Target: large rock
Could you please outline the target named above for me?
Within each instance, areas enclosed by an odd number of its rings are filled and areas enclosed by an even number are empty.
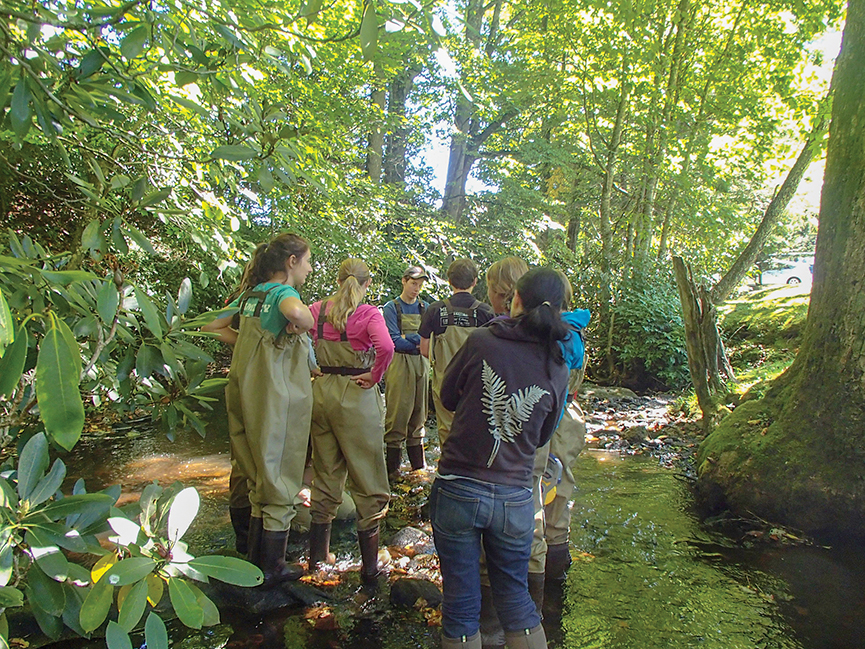
[[[391,604],[397,607],[414,608],[418,603],[422,599],[426,606],[433,607],[439,606],[442,601],[442,594],[437,585],[428,580],[406,577],[397,580],[391,584],[390,597]]]
[[[600,386],[584,381],[579,392],[579,399],[583,402],[592,399],[613,401],[627,399],[636,399],[637,395],[631,390],[627,388],[611,386]]]
[[[388,545],[397,547],[404,551],[407,550],[412,550],[414,554],[431,554],[435,553],[435,546],[432,537],[417,528],[409,527],[405,527],[396,533],[390,540]]]

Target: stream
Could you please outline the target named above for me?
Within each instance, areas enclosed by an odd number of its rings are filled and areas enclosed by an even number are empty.
[[[688,458],[694,446],[667,411],[670,397],[621,397],[588,392],[589,445],[574,466],[578,487],[572,510],[571,543],[574,560],[560,601],[548,597],[544,612],[550,648],[589,649],[715,648],[720,649],[851,649],[865,646],[865,562],[861,562],[861,544],[835,541],[831,547],[789,543],[783,529],[737,538],[725,535],[709,522],[702,524],[693,509]],[[203,649],[255,647],[385,649],[439,646],[439,629],[429,612],[393,608],[388,601],[388,586],[371,599],[358,594],[356,573],[346,572],[346,578],[318,584],[330,598],[321,606],[281,609],[260,616],[232,607],[222,611],[222,624],[199,632],[172,625],[173,648]],[[85,476],[89,490],[120,482],[125,499],[132,500],[153,479],[165,485],[177,480],[200,490],[201,510],[186,538],[194,555],[234,548],[227,506],[229,451],[223,416],[215,415],[206,440],[190,433],[170,442],[158,431],[132,427],[84,439],[65,460],[71,476]],[[336,524],[333,545],[341,566],[356,570],[357,561],[353,523]],[[426,499],[432,471],[413,473],[395,496],[419,503]],[[56,647],[104,647],[104,641],[65,641]],[[288,549],[299,560],[304,548],[303,536]],[[394,505],[393,513],[420,512],[420,507]],[[434,567],[419,574],[437,576]],[[31,647],[45,644],[31,637]]]

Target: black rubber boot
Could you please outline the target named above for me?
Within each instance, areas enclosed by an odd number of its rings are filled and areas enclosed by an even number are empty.
[[[386,449],[386,463],[388,478],[393,479],[399,477],[401,461],[401,447],[392,447],[388,446]]]
[[[536,610],[543,620],[544,591],[545,581],[545,577],[544,573],[530,573],[528,575],[528,588],[531,597],[536,606]]]
[[[377,582],[377,578],[382,574],[378,564],[379,534],[379,526],[366,530],[358,530],[358,540],[361,556],[361,577],[362,581],[365,586],[374,586]]]
[[[261,534],[260,555],[258,565],[264,574],[264,582],[263,587],[269,588],[287,581],[296,581],[305,573],[300,567],[287,564],[285,560],[285,556],[289,531],[273,531],[263,530]]]
[[[424,449],[422,445],[416,445],[414,446],[407,446],[407,453],[411,466],[412,470],[417,470],[425,468],[425,460]]]
[[[255,565],[259,564],[261,548],[261,539],[263,528],[263,522],[261,518],[257,517],[251,517],[248,538],[248,560]]]
[[[551,582],[556,581],[562,582],[566,579],[568,570],[571,564],[571,558],[570,554],[569,543],[566,542],[561,544],[549,545],[547,551],[545,569],[546,580]]]
[[[235,547],[238,553],[246,555],[249,547],[248,540],[250,528],[251,506],[239,508],[231,507],[229,509],[230,519],[236,536]]]
[[[318,564],[323,563],[331,563],[332,556],[329,551],[332,523],[317,523],[313,522],[310,527],[309,548],[309,571],[315,570]]]
[[[481,593],[480,628],[481,642],[483,649],[504,649],[505,645],[505,635],[492,600],[492,591],[491,586],[481,584]]]

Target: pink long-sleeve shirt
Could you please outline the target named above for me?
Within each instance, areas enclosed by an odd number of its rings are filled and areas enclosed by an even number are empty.
[[[362,304],[348,317],[346,329],[348,340],[352,348],[357,351],[366,351],[374,346],[376,352],[374,364],[371,370],[372,380],[376,382],[380,381],[385,371],[393,359],[394,353],[394,346],[383,317],[376,307],[368,304]],[[341,334],[328,321],[323,324],[323,335],[325,340],[334,341],[340,341]],[[314,342],[318,339],[318,329],[317,325],[322,302],[318,300],[309,307],[316,324],[311,331]],[[333,305],[328,304],[328,313]]]

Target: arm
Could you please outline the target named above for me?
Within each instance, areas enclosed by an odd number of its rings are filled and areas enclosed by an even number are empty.
[[[375,349],[376,353],[374,365],[370,372],[373,383],[378,383],[381,379],[385,371],[392,361],[394,354],[394,344],[384,319],[380,313],[375,309],[372,313],[367,325],[367,331]]]
[[[218,334],[218,339],[222,342],[231,346],[234,346],[237,340],[238,332],[230,327],[233,315],[218,318],[201,327],[201,331],[205,332]]]
[[[294,297],[288,297],[279,302],[279,307],[280,311],[289,322],[285,329],[290,333],[304,333],[314,327],[315,322],[310,309],[298,299]]]
[[[421,337],[420,342],[419,348],[420,354],[427,358],[429,358],[430,339],[428,338]]]
[[[382,312],[387,329],[396,351],[404,353],[412,353],[416,351],[417,346],[406,339],[399,331],[397,315],[393,300],[383,306]]]
[[[418,332],[420,336],[420,340],[419,351],[424,357],[429,358],[430,346],[430,339],[434,331],[436,321],[438,317],[438,311],[434,309],[430,306],[426,311],[422,319],[420,327]]]
[[[554,403],[554,407],[545,418],[540,431],[540,439],[538,443],[538,447],[545,445],[552,437],[563,415],[567,397],[567,383],[556,397]]]

